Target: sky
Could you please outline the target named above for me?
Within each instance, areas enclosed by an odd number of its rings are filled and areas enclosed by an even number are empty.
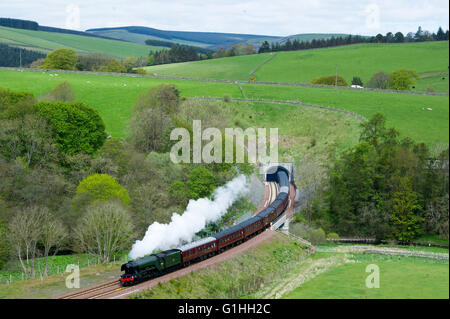
[[[388,0],[357,1],[351,0],[163,0],[135,0],[131,1],[119,0],[74,0],[70,1],[60,0],[0,0],[0,17],[6,17],[33,20],[42,25],[80,30],[104,27],[135,26],[143,26],[166,30],[222,32],[284,36],[301,33],[348,33],[366,35],[400,31],[404,33],[417,30],[419,25],[424,29],[435,33],[440,25],[447,31],[449,23],[449,3],[445,0],[398,0],[394,1]]]

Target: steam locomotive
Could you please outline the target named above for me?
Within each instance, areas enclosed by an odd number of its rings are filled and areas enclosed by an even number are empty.
[[[229,248],[233,247],[260,233],[269,227],[274,220],[286,209],[289,199],[289,174],[287,170],[282,167],[278,167],[276,173],[272,174],[280,187],[279,193],[274,201],[266,208],[252,217],[230,228],[215,234],[210,237],[201,239],[182,246],[175,249],[167,250],[159,253],[148,255],[126,263],[121,266],[121,271],[124,271],[119,280],[123,286],[127,286],[166,274],[180,268],[189,266],[192,263],[206,259],[222,252]]]

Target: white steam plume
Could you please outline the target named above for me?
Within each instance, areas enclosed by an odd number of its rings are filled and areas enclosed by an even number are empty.
[[[173,213],[170,224],[162,224],[155,222],[149,226],[143,239],[135,242],[129,255],[130,258],[135,259],[151,253],[156,249],[161,249],[163,250],[175,247],[186,241],[190,242],[196,233],[204,228],[208,223],[216,221],[225,214],[230,206],[248,190],[246,176],[240,175],[229,182],[225,185],[216,189],[212,195],[213,200],[203,198],[196,200],[190,200],[184,213],[181,215]]]

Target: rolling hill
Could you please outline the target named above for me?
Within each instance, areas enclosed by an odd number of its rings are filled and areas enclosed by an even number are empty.
[[[59,33],[54,30],[51,32],[20,29],[6,27],[0,26],[0,43],[5,43],[14,46],[44,52],[49,52],[56,49],[63,48],[74,49],[79,54],[83,54],[93,52],[98,52],[108,54],[120,58],[124,58],[128,56],[147,56],[150,50],[156,51],[162,49],[162,47],[155,47],[129,42],[107,39],[96,37],[79,35],[75,34]]]
[[[427,75],[418,81],[417,87],[424,91],[431,88],[439,92],[448,92],[448,64],[449,46],[448,42],[423,42],[421,43],[386,44],[361,44],[331,48],[284,52],[278,52],[274,57],[255,72],[257,81],[309,82],[315,77],[335,74],[337,65],[339,75],[343,76],[349,84],[354,76],[359,76],[365,84],[373,74],[380,71],[389,72],[402,68],[415,69],[419,75]],[[249,80],[251,72],[262,62],[270,57],[270,53],[245,56],[231,57],[195,62],[191,62],[147,67],[147,71],[152,74],[198,78],[210,78],[242,80]]]
[[[212,49],[216,49],[223,46],[228,48],[237,43],[251,41],[262,42],[263,40],[274,41],[281,39],[281,37],[260,35],[224,33],[208,32],[173,31],[158,30],[160,29],[137,26],[128,26],[126,27],[88,29],[86,32],[97,35],[140,43],[145,43],[146,39],[160,40],[189,45]]]

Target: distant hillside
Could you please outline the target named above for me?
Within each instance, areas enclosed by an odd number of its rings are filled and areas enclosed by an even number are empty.
[[[242,42],[255,41],[261,41],[261,39],[266,39],[269,41],[276,41],[282,37],[259,35],[226,33],[206,32],[172,31],[168,31],[145,27],[135,26],[129,26],[127,27],[90,29],[85,32],[108,37],[140,43],[145,43],[147,39],[160,40],[213,49],[222,46],[229,48],[234,44]]]
[[[163,49],[163,47],[155,46],[151,46],[130,42],[122,41],[82,35],[77,34],[78,31],[70,32],[66,32],[71,30],[60,29],[48,27],[43,27],[46,31],[38,31],[5,27],[0,26],[0,43],[4,43],[16,47],[20,47],[46,53],[56,49],[63,48],[73,49],[79,54],[83,54],[93,52],[98,52],[107,54],[115,57],[124,58],[130,56],[140,57],[148,55],[150,50],[157,51]]]

